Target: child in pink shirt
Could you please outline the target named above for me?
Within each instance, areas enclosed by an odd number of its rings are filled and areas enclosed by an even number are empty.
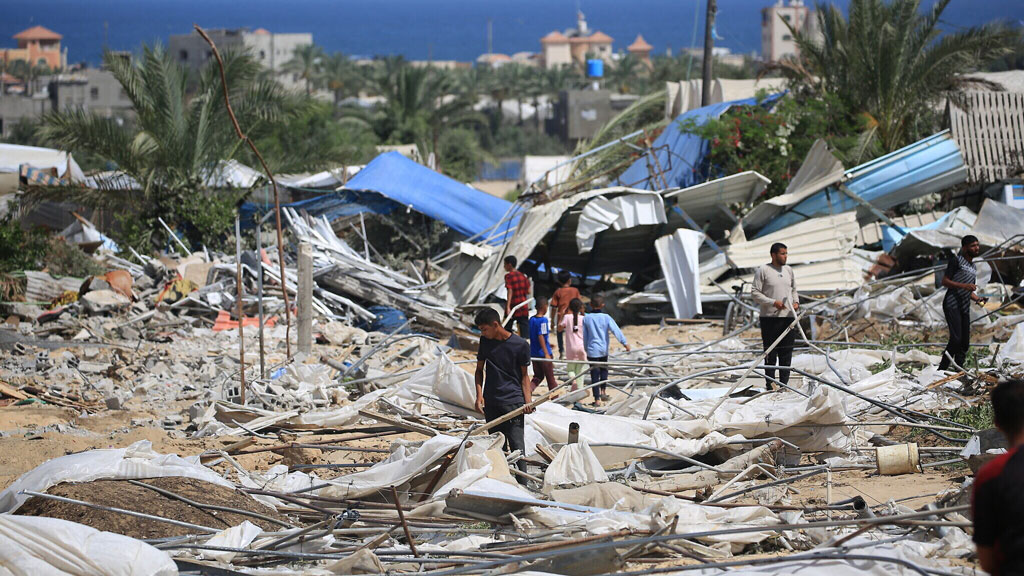
[[[572,390],[576,390],[579,378],[586,370],[586,355],[583,337],[583,302],[578,298],[573,298],[569,304],[569,313],[562,316],[559,327],[564,334],[565,350],[565,358],[570,361],[567,364],[567,371],[572,384]]]

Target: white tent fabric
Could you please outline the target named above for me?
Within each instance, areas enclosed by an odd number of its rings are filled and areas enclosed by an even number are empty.
[[[549,186],[553,186],[567,180],[572,168],[571,163],[567,163],[569,156],[548,156],[526,155],[523,161],[523,180],[526,186],[546,177],[545,183]]]
[[[84,173],[71,155],[63,151],[47,148],[0,143],[0,172],[18,173],[21,165],[25,164],[38,169],[55,169],[58,176],[62,178],[68,178],[65,174],[70,167],[70,181],[75,182],[82,182],[86,180]]]
[[[371,494],[390,486],[400,486],[424,471],[432,464],[443,456],[450,450],[460,444],[460,439],[451,436],[437,435],[427,440],[418,448],[406,445],[399,445],[385,461],[379,463],[368,469],[335,479],[326,481],[329,485],[316,493],[320,495],[333,498],[358,498]]]
[[[1024,322],[1017,325],[1009,339],[1000,349],[997,355],[997,360],[1001,362],[1010,362],[1018,364],[1024,364]]]
[[[538,406],[535,412],[526,416],[526,444],[530,452],[537,443],[547,444],[564,443],[568,440],[567,422],[576,422],[580,424],[580,439],[586,440],[602,464],[607,465],[623,462],[631,458],[657,454],[651,450],[602,446],[596,446],[602,443],[632,444],[652,447],[688,457],[706,453],[726,445],[730,441],[740,437],[727,437],[710,429],[705,420],[641,420],[631,415],[627,416],[592,414],[572,410],[558,404],[548,402]]]
[[[0,576],[176,576],[178,572],[176,565],[167,553],[136,539],[108,532],[103,532],[81,524],[54,518],[0,514]]]
[[[143,440],[135,443],[126,448],[93,450],[52,459],[24,474],[0,494],[0,513],[10,513],[18,509],[29,497],[18,493],[24,490],[41,492],[61,482],[86,482],[102,479],[139,479],[178,476],[192,478],[228,487],[234,487],[231,483],[199,463],[198,456],[182,458],[174,454],[159,454],[152,449],[151,442]]]
[[[661,266],[671,300],[675,318],[692,318],[702,313],[699,250],[705,238],[702,232],[686,229],[679,229],[672,234],[659,238],[655,243]]]
[[[664,200],[658,192],[633,193],[610,198],[602,196],[588,202],[581,213],[576,233],[577,246],[580,253],[589,252],[593,247],[594,239],[598,233],[608,229],[621,230],[643,225],[662,224],[667,223],[664,207]]]
[[[582,484],[596,482],[608,482],[608,477],[602,465],[585,440],[581,440],[576,443],[563,446],[547,468],[543,477],[545,490],[568,484]]]

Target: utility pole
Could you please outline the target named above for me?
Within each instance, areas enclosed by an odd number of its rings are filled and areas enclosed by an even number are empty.
[[[717,10],[717,4],[716,0],[707,0],[706,20],[703,57],[702,96],[701,103],[702,107],[710,104],[711,94],[712,71],[713,57],[712,53],[714,44],[713,33],[714,22]]]
[[[492,55],[493,51],[493,20],[488,18],[487,25],[487,53]]]

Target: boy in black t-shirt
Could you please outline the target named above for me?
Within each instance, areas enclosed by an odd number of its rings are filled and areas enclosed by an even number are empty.
[[[1001,576],[1024,576],[1024,466],[1024,450],[1019,449],[1024,442],[1024,380],[1012,380],[998,384],[993,390],[991,395],[995,424],[1006,437],[1009,445],[1008,451],[987,463],[976,474],[973,485],[972,506],[974,529],[973,539],[977,546],[977,553],[982,569],[990,574]]]
[[[531,393],[532,387],[527,370],[531,360],[529,343],[521,337],[510,332],[501,326],[499,314],[491,308],[485,308],[476,315],[475,323],[481,332],[481,336],[475,373],[476,395],[476,410],[484,414],[488,423],[532,401]],[[510,451],[520,450],[525,457],[526,451],[524,433],[525,417],[520,415],[491,429],[502,432],[506,439],[506,448]],[[519,470],[525,472],[526,463],[522,459],[517,463]],[[533,408],[527,407],[525,413],[531,413]]]

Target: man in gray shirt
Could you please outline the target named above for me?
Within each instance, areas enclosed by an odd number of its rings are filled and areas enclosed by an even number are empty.
[[[790,310],[790,303],[794,310],[800,307],[792,269],[786,265],[788,254],[787,247],[781,243],[775,243],[770,247],[771,263],[760,266],[754,271],[752,295],[760,307],[760,325],[764,350],[768,348],[792,324],[793,314]],[[766,358],[764,362],[765,366],[778,366],[778,380],[784,384],[788,384],[796,330],[790,330]],[[772,368],[765,370],[768,389],[775,389],[776,385],[771,379],[776,377],[776,370]]]

